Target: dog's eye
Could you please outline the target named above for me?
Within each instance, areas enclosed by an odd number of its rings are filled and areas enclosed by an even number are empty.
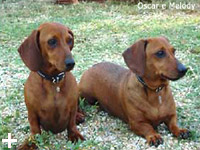
[[[72,45],[73,40],[72,39],[71,37],[67,42],[68,45]]]
[[[53,38],[49,40],[48,39],[48,44],[52,47],[56,47],[57,44],[57,40]]]
[[[161,58],[165,57],[166,53],[165,55],[165,52],[162,50],[159,51],[154,54],[159,58]]]

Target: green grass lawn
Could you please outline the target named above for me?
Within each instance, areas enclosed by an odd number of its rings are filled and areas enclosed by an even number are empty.
[[[75,35],[75,45],[73,51],[73,55],[76,61],[76,65],[73,71],[74,76],[79,80],[83,72],[94,64],[103,61],[110,61],[125,66],[125,64],[121,55],[124,50],[134,43],[135,40],[142,38],[153,37],[163,35],[169,38],[172,44],[177,50],[176,55],[189,69],[185,77],[180,80],[175,82],[171,82],[173,92],[177,106],[178,122],[180,126],[188,128],[192,133],[192,137],[188,140],[178,140],[171,135],[163,124],[158,129],[164,140],[164,144],[156,149],[176,149],[178,150],[189,149],[193,150],[200,149],[200,54],[200,13],[198,10],[194,11],[150,10],[148,11],[138,10],[136,6],[125,3],[116,4],[112,3],[99,4],[97,3],[81,3],[77,5],[55,5],[49,2],[41,2],[26,0],[19,0],[13,3],[6,1],[0,4],[0,103],[0,140],[7,137],[8,132],[12,133],[13,137],[18,139],[18,143],[15,143],[13,147],[21,143],[30,135],[30,131],[23,94],[23,85],[28,76],[29,71],[22,62],[18,54],[17,50],[22,41],[30,34],[32,30],[37,28],[41,23],[53,21],[62,23],[70,27]],[[86,122],[78,126],[79,129],[86,139],[84,142],[79,142],[75,145],[70,142],[67,142],[66,137],[67,131],[57,135],[45,132],[36,136],[36,142],[41,150],[46,149],[58,150],[69,149],[122,149],[126,150],[133,149],[150,149],[143,138],[139,137],[129,130],[127,125],[118,119],[110,116],[106,113],[102,112],[98,112],[96,106],[91,108],[82,105],[87,112]],[[6,149],[7,145],[0,143],[0,149]]]

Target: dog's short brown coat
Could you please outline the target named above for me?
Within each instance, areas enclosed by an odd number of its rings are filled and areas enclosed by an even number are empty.
[[[177,125],[177,120],[175,103],[173,98],[168,79],[175,80],[183,76],[187,70],[174,56],[175,49],[170,45],[168,40],[164,37],[160,37],[158,38],[150,38],[145,40],[143,39],[139,40],[123,53],[124,59],[129,69],[127,69],[115,64],[107,62],[97,64],[84,72],[79,85],[81,96],[86,98],[89,103],[93,103],[97,100],[102,108],[111,114],[120,118],[129,124],[131,130],[132,130],[137,134],[146,138],[149,144],[157,146],[163,142],[161,136],[156,132],[154,128],[164,121],[169,129],[176,137],[188,138],[188,130],[184,129],[180,129]],[[144,80],[146,87],[137,79],[136,74]],[[157,93],[156,90],[159,86],[163,89]],[[157,58],[161,56],[163,52],[166,57],[160,58]],[[161,97],[161,101],[159,103],[159,96]]]
[[[29,76],[25,84],[24,91],[25,100],[26,106],[28,110],[28,118],[30,125],[31,133],[34,134],[41,133],[41,126],[44,130],[56,133],[61,132],[67,128],[69,140],[76,141],[79,139],[84,140],[83,136],[79,132],[76,126],[75,120],[77,112],[78,96],[78,88],[75,77],[69,71],[74,67],[68,68],[66,66],[66,60],[71,59],[73,60],[71,52],[74,42],[74,36],[71,30],[63,25],[58,23],[43,23],[38,29],[33,31],[31,35],[22,43],[18,50],[22,59],[26,65],[31,71]],[[58,74],[65,71],[65,76],[59,83],[54,83],[41,77],[36,71],[41,71],[49,76],[53,76]],[[61,91],[56,91],[58,87]]]

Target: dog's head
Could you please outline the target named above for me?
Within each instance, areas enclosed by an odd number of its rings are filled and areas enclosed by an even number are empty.
[[[157,38],[142,39],[138,41],[125,51],[124,51],[123,55],[125,62],[129,68],[131,70],[138,75],[142,77],[144,76],[148,76],[155,79],[170,80],[176,80],[184,76],[187,71],[187,68],[175,58],[175,49],[170,44],[167,38],[163,37],[159,37]]]
[[[44,23],[36,30],[33,31],[30,36],[26,38],[24,42],[21,45],[18,50],[23,61],[28,68],[33,71],[37,71],[41,69],[45,64],[48,64],[52,66],[56,69],[60,71],[68,71],[74,68],[75,63],[71,53],[74,43],[74,36],[71,30],[63,25],[58,23]]]

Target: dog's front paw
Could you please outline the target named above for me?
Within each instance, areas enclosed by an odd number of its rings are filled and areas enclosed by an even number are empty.
[[[73,142],[77,142],[79,139],[83,141],[84,140],[85,140],[83,136],[81,135],[79,131],[74,131],[76,132],[70,132],[68,136],[68,139]]]
[[[176,136],[181,139],[186,139],[190,137],[191,135],[190,131],[186,129],[180,129],[179,134]]]
[[[17,150],[38,150],[38,147],[33,143],[25,143],[17,147]]]
[[[20,144],[17,148],[17,150],[39,150],[39,149],[36,144],[36,142],[34,136],[30,135],[32,136],[30,136],[26,139],[25,140],[21,146]]]
[[[84,122],[85,121],[85,117],[83,113],[77,112],[76,117],[76,123],[77,125]]]
[[[150,146],[154,146],[157,147],[161,144],[163,144],[163,140],[159,134],[153,134],[155,135],[150,135],[146,137],[147,141]]]

